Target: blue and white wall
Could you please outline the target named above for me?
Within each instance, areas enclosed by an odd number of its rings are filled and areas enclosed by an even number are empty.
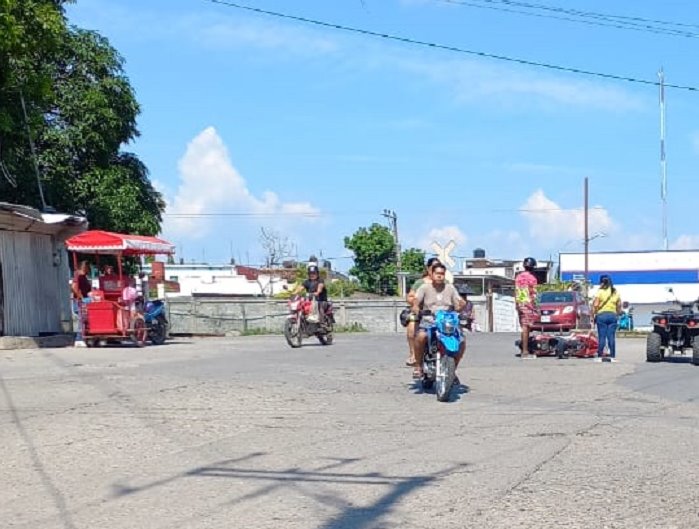
[[[652,311],[666,308],[676,297],[684,302],[699,299],[699,250],[682,251],[616,252],[588,253],[588,276],[592,284],[590,295],[597,293],[600,275],[605,274],[610,275],[623,300],[634,306],[636,325],[642,327],[649,324]],[[584,278],[584,253],[561,253],[560,258],[560,276],[563,281]],[[674,295],[668,292],[668,288],[673,288]]]

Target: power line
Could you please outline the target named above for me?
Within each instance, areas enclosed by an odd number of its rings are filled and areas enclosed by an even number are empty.
[[[494,59],[509,62],[578,74],[654,86],[660,86],[658,81],[599,72],[535,61],[467,49],[428,41],[424,41],[402,36],[362,29],[274,11],[267,10],[224,0],[202,0],[215,4],[256,13],[305,23],[363,35],[377,37],[404,43],[459,53]],[[669,84],[665,83],[665,88],[670,88],[696,92],[699,88],[694,86]]]
[[[369,211],[339,212],[329,212],[309,213],[264,213],[266,214],[247,212],[219,212],[197,213],[164,213],[163,216],[175,218],[191,219],[204,218],[227,217],[255,218],[278,217],[283,216],[288,217],[317,218],[329,216],[338,216],[343,215],[356,216],[374,213]],[[458,212],[462,212],[467,211],[471,213],[537,213],[570,212],[581,211],[582,207],[572,208],[556,208],[510,208],[476,209],[472,208],[464,209],[440,209],[441,213]],[[600,206],[589,208],[592,210],[605,210]]]
[[[566,21],[594,26],[609,27],[615,29],[628,30],[690,38],[699,38],[699,33],[682,29],[678,27],[694,27],[694,25],[660,21],[655,22],[637,17],[626,17],[619,15],[607,15],[596,13],[507,0],[436,0],[442,3],[480,9],[485,9],[528,16]],[[662,27],[662,25],[677,25],[677,29],[670,27]],[[534,11],[543,9],[544,13],[538,13]]]

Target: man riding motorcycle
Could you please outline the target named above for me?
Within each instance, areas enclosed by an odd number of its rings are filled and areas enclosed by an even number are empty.
[[[439,262],[438,258],[432,257],[427,260],[422,277],[413,283],[406,297],[407,304],[412,307],[416,292],[422,284],[431,283],[432,267]],[[415,342],[417,319],[415,318],[409,318],[406,328],[406,334],[409,347],[409,357],[405,364],[412,367],[416,366],[415,359]]]
[[[418,327],[415,343],[415,377],[421,379],[423,375],[423,363],[424,353],[427,342],[427,331],[434,322],[434,316],[438,310],[453,310],[461,311],[465,303],[453,285],[445,281],[446,266],[437,262],[432,269],[432,283],[425,283],[418,288],[413,301],[412,312],[415,317],[419,315],[421,310],[429,310],[432,314],[423,316]],[[459,346],[459,352],[455,359],[455,364],[457,368],[465,350],[465,341],[462,340]],[[458,378],[455,378],[454,383],[459,384]]]

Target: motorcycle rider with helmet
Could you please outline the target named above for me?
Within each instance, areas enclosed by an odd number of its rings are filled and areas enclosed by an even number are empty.
[[[297,294],[304,290],[317,302],[319,318],[319,323],[324,324],[325,314],[327,306],[327,290],[324,281],[320,276],[318,267],[314,264],[310,264],[307,269],[308,273],[308,278],[292,292]]]
[[[532,272],[533,272],[537,265],[536,260],[532,257],[526,257],[523,261],[523,265],[524,271],[518,273],[515,279],[515,298],[517,311],[521,328],[521,359],[535,359],[537,356],[529,351],[529,337],[531,328],[537,320],[538,316],[537,299],[537,293],[536,288],[539,282]]]

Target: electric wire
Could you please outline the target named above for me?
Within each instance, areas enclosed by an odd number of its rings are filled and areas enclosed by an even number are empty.
[[[436,0],[442,3],[480,9],[485,9],[534,17],[566,21],[594,26],[609,27],[615,29],[637,31],[656,34],[661,34],[687,38],[699,38],[699,33],[668,27],[661,27],[647,23],[624,21],[623,17],[615,15],[607,15],[543,6],[532,4],[502,0]],[[537,9],[546,10],[562,14],[540,13],[521,9]],[[674,24],[669,21],[664,24]],[[505,5],[514,7],[501,7]],[[691,27],[693,25],[685,25]]]
[[[268,10],[225,0],[202,0],[210,3],[255,13],[348,32],[368,36],[376,37],[408,44],[493,59],[514,63],[577,74],[652,86],[660,86],[660,82],[651,80],[565,66],[485,52],[468,49],[450,45],[436,43],[393,34],[385,33],[313,19],[281,12]],[[695,92],[699,92],[699,87],[688,85],[669,84],[665,83],[665,88],[675,89]]]

